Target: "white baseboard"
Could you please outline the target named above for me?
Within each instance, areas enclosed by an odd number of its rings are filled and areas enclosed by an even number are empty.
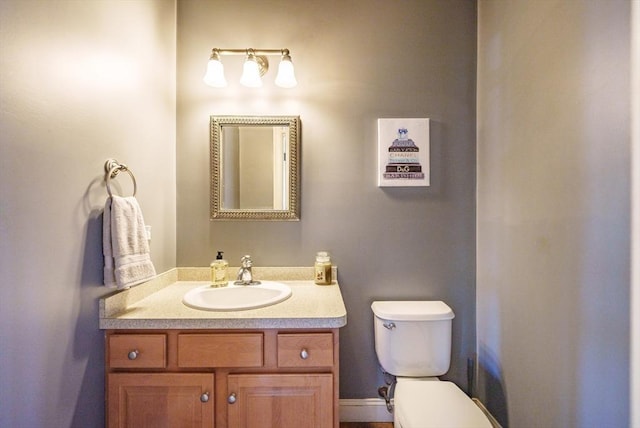
[[[384,400],[380,398],[368,398],[364,399],[339,399],[340,410],[340,422],[393,422],[393,414],[387,411],[386,404]]]

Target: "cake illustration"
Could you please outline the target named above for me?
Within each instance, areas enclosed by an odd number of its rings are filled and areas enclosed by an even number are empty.
[[[398,137],[394,140],[392,144],[388,149],[388,160],[385,171],[382,176],[386,179],[424,179],[424,174],[422,171],[422,167],[419,161],[419,149],[415,142],[408,137],[408,131],[405,127],[398,129]]]

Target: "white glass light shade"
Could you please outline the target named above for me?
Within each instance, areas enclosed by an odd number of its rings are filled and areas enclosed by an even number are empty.
[[[255,88],[262,87],[262,82],[260,72],[260,68],[254,56],[249,56],[245,62],[243,66],[243,72],[241,77],[240,82],[243,86]]]
[[[294,68],[290,56],[285,55],[279,64],[277,76],[275,80],[275,84],[280,87],[287,88],[292,88],[297,85],[297,81],[294,72]]]
[[[219,59],[209,59],[207,66],[207,70],[203,79],[204,83],[210,86],[219,88],[227,86],[227,82],[224,75],[224,67]]]

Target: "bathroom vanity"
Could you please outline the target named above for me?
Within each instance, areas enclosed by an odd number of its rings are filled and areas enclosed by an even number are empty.
[[[223,312],[192,309],[182,303],[182,296],[189,290],[206,284],[208,269],[173,269],[146,284],[103,298],[100,303],[100,328],[105,330],[107,427],[197,426],[222,428],[247,427],[338,427],[339,347],[339,328],[346,324],[346,311],[338,284],[318,286],[311,281],[313,268],[254,268],[256,278],[282,281],[292,288],[291,298],[274,305],[257,309]]]

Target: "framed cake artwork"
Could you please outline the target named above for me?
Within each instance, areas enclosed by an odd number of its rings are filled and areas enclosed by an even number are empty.
[[[429,142],[429,119],[425,118],[379,118],[378,123],[378,187],[417,187],[430,185]]]

